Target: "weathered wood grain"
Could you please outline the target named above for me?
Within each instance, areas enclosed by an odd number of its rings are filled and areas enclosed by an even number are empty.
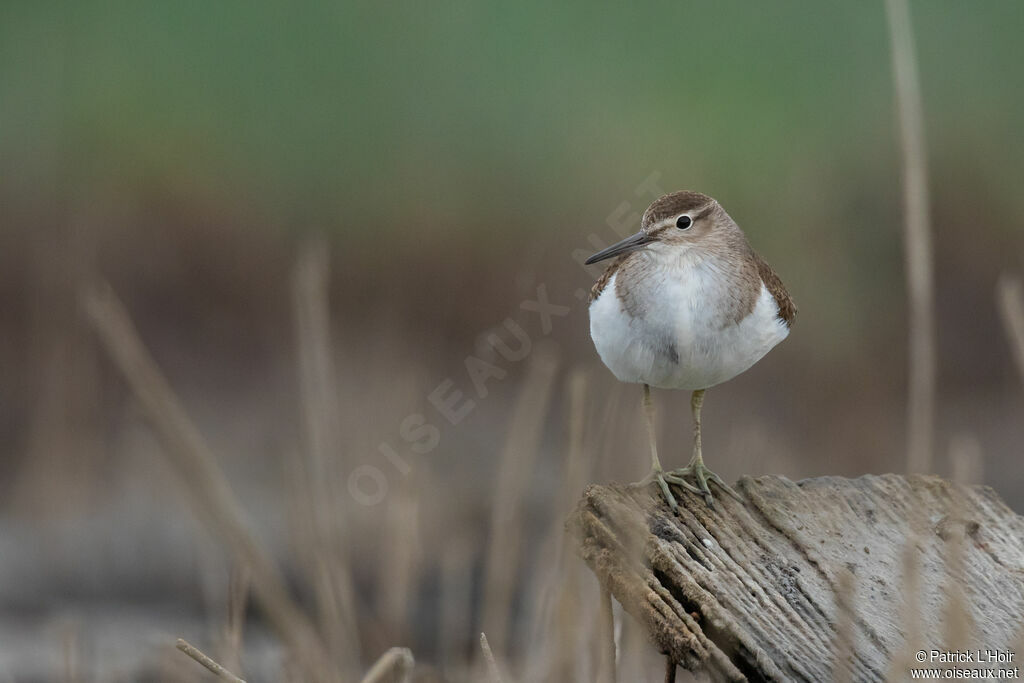
[[[713,509],[700,498],[683,493],[678,513],[673,515],[652,486],[589,486],[568,523],[583,557],[602,583],[644,627],[659,650],[689,670],[707,672],[713,680],[823,681],[836,679],[874,681],[906,678],[911,656],[919,649],[964,647],[1003,648],[1016,646],[1024,620],[1024,519],[1012,512],[989,487],[965,487],[931,476],[882,475],[849,479],[829,477],[793,482],[782,477],[743,478],[737,484],[745,504],[721,495]],[[966,609],[950,613],[950,596],[962,595]],[[970,633],[970,643],[946,643],[958,630]],[[909,597],[903,589],[907,577],[921,589]]]

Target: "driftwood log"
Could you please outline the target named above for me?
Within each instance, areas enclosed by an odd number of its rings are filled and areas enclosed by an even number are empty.
[[[567,523],[581,554],[602,585],[647,632],[655,645],[673,662],[717,680],[827,681],[832,680],[906,680],[915,662],[918,651],[977,648],[1017,652],[1024,620],[1024,519],[1012,512],[989,487],[960,486],[936,477],[884,475],[851,479],[828,477],[794,482],[776,475],[737,482],[744,504],[722,495],[712,509],[700,497],[682,493],[678,512],[673,514],[653,486],[590,486]],[[995,665],[1003,668],[1019,664],[1020,651],[1012,663]]]

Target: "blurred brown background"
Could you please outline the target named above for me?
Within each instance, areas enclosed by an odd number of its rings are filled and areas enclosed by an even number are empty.
[[[480,629],[497,620],[508,632],[494,647],[529,681],[546,576],[575,558],[559,555],[560,521],[586,481],[638,480],[647,470],[637,386],[620,386],[596,359],[580,294],[601,270],[580,267],[578,255],[633,231],[654,190],[696,189],[718,198],[786,282],[801,309],[791,337],[751,371],[708,394],[704,450],[726,479],[773,472],[793,478],[904,471],[907,337],[898,146],[884,9],[881,3],[793,3],[756,7],[740,2],[649,3],[600,9],[583,4],[307,4],[6,3],[0,9],[0,369],[0,673],[16,680],[51,680],[62,671],[87,680],[171,679],[194,664],[166,648],[178,634],[202,643],[219,639],[232,563],[195,518],[135,400],[77,309],[81,282],[102,274],[125,302],[145,343],[212,448],[260,537],[285,570],[298,601],[315,613],[318,596],[303,573],[295,510],[307,498],[308,410],[303,408],[295,277],[328,258],[331,364],[319,410],[329,416],[327,487],[340,507],[363,667],[391,645],[409,646],[433,676],[460,681],[473,666]],[[981,477],[1017,509],[1024,503],[1024,397],[994,300],[999,274],[1023,270],[1022,6],[1006,2],[912,4],[930,157],[939,361],[935,472],[950,475],[950,441],[981,452]],[[656,391],[664,461],[684,465],[691,432],[686,394]],[[283,651],[254,609],[239,665],[259,679],[275,677]],[[485,342],[510,317],[532,340],[524,360],[507,362]],[[492,538],[513,528],[521,538],[506,577],[496,574]],[[476,404],[453,426],[428,397],[439,388]],[[567,467],[573,404],[582,412],[584,471]],[[470,355],[501,369],[480,398],[465,365]],[[437,428],[437,445],[420,454],[402,436],[422,422]],[[531,305],[540,288],[559,310],[548,333]],[[503,580],[509,584],[507,611],[487,616],[488,597]],[[385,482],[369,506],[350,490]]]

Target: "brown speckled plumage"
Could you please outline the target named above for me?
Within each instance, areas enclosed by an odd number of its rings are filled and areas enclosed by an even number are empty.
[[[797,310],[795,303],[779,277],[761,256],[746,246],[749,257],[737,264],[735,275],[738,282],[732,306],[723,311],[723,317],[730,323],[738,323],[752,312],[757,300],[757,292],[762,281],[775,300],[779,310],[778,317],[785,322],[788,327],[792,327]],[[589,303],[597,299],[617,272],[631,273],[643,269],[645,262],[639,252],[627,253],[614,259],[590,289]],[[625,309],[634,315],[640,315],[639,302],[631,301],[632,297],[620,295]]]
[[[658,223],[668,218],[673,218],[682,213],[689,212],[705,208],[715,203],[714,199],[701,193],[688,191],[680,191],[663,196],[651,204],[644,213],[642,219],[642,224],[644,228]]]
[[[623,254],[613,260],[594,284],[590,291],[589,302],[591,303],[598,298],[605,288],[612,277],[618,270],[622,263],[633,254]]]
[[[703,221],[695,224],[693,236],[699,238],[692,248],[704,251],[713,251],[735,284],[731,298],[721,310],[721,326],[739,323],[755,309],[762,281],[779,307],[778,317],[791,327],[796,315],[796,307],[780,278],[764,260],[750,246],[742,232],[714,199],[702,193],[683,191],[665,195],[650,205],[642,217],[642,229],[657,239],[675,228],[671,226],[658,229],[651,228],[668,219],[687,212],[694,218],[711,215],[720,227],[708,233],[709,224]],[[620,279],[636,280],[645,277],[651,265],[640,250],[617,256],[591,288],[589,301],[595,301],[606,288],[613,275],[622,272]],[[643,302],[630,294],[627,288],[616,291],[625,310],[635,317],[643,315]]]
[[[789,294],[780,278],[761,256],[752,250],[752,254],[757,265],[759,276],[777,303],[779,310],[778,317],[786,323],[787,327],[792,327],[797,310],[795,303]]]

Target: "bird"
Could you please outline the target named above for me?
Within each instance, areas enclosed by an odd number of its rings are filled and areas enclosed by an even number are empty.
[[[587,258],[585,265],[613,259],[591,289],[589,300],[590,333],[598,355],[619,381],[643,385],[642,403],[651,451],[651,472],[640,484],[656,482],[673,512],[679,506],[670,484],[704,497],[709,506],[715,505],[709,482],[741,501],[741,497],[704,463],[701,440],[701,414],[706,390],[743,373],[788,336],[798,309],[778,275],[749,244],[743,231],[715,199],[702,193],[684,190],[662,196],[651,204],[642,215],[640,231]],[[691,408],[694,425],[693,455],[687,467],[665,472],[658,458],[651,387],[691,391]]]

